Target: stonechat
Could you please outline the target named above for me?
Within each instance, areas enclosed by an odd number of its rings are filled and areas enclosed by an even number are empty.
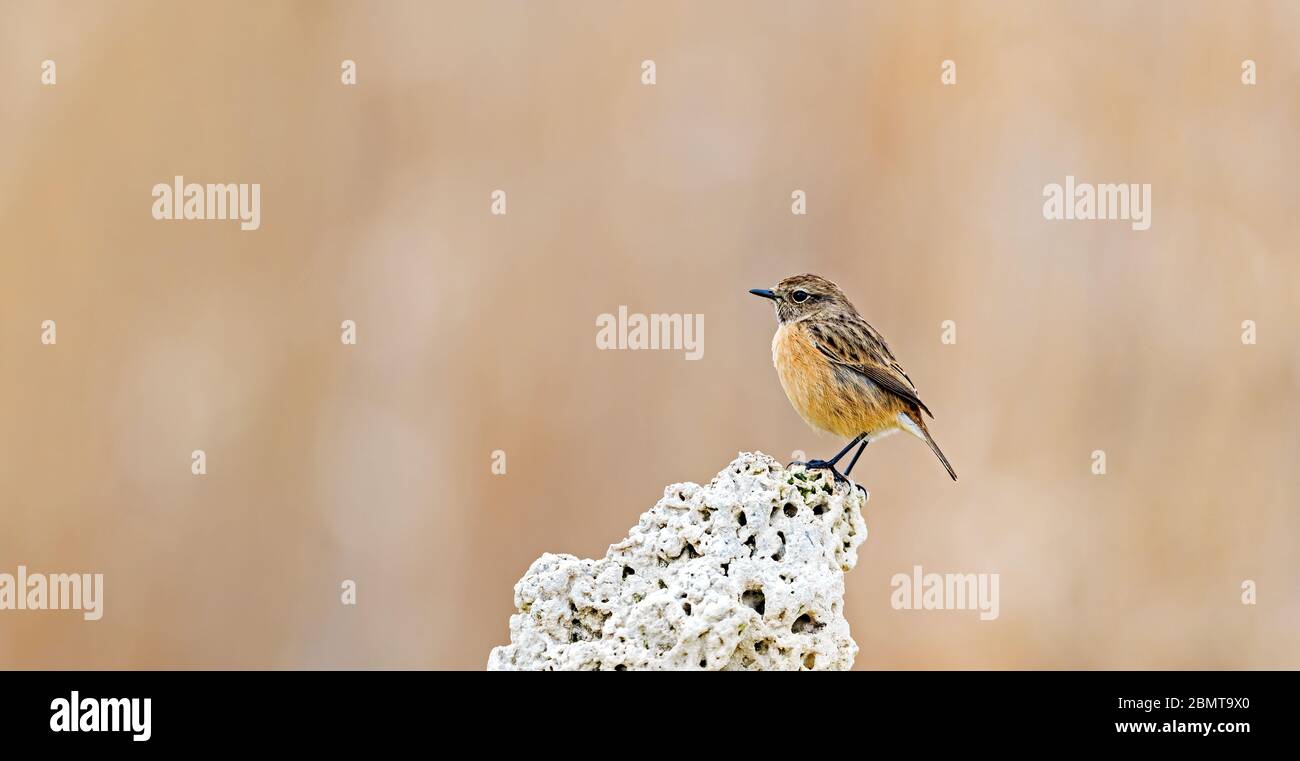
[[[784,391],[797,412],[813,428],[851,439],[847,446],[831,459],[806,462],[808,468],[829,469],[837,481],[845,480],[869,443],[901,430],[912,434],[927,444],[955,481],[956,473],[928,431],[923,414],[933,416],[879,332],[866,322],[837,285],[817,275],[805,274],[785,278],[773,289],[752,289],[750,293],[774,301],[778,325],[772,344],[773,361]],[[861,444],[842,475],[836,468],[837,463],[857,445]]]

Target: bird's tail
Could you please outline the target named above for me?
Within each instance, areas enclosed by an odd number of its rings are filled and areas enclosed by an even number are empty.
[[[914,418],[901,412],[899,417],[905,428],[925,442],[940,461],[952,479],[957,481],[957,474],[925,426],[924,419],[919,413]]]

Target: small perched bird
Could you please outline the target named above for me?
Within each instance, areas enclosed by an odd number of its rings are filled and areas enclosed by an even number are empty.
[[[772,343],[773,361],[783,388],[792,405],[811,427],[851,439],[848,445],[831,459],[806,462],[808,468],[829,469],[837,481],[845,480],[869,443],[901,430],[909,432],[926,443],[955,481],[956,473],[928,431],[922,413],[934,416],[918,396],[917,390],[881,336],[860,314],[837,285],[817,275],[804,274],[785,278],[774,289],[753,289],[749,293],[773,300],[779,324]],[[860,446],[842,475],[835,466],[859,442]]]

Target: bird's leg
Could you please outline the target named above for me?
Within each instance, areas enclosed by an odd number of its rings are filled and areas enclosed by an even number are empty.
[[[866,434],[862,433],[857,436],[843,449],[829,461],[817,460],[808,461],[804,466],[808,469],[829,469],[837,482],[848,480],[844,476],[836,470],[835,465],[855,446],[865,438]]]
[[[806,465],[810,468],[828,468],[833,469],[836,464],[867,435],[864,433],[857,436],[843,449],[829,461],[817,460],[809,461]]]
[[[865,439],[847,467],[844,471],[845,476],[849,475],[860,457],[869,443],[869,439]]]
[[[843,473],[846,479],[870,441],[869,439],[864,439],[861,444],[861,445],[848,466]],[[851,481],[849,482],[863,491],[864,495],[867,494],[867,490],[861,485]]]

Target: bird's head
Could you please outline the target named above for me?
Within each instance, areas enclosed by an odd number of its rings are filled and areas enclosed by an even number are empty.
[[[817,316],[833,316],[837,314],[856,314],[856,310],[838,286],[832,282],[814,274],[802,274],[785,278],[772,289],[752,289],[749,293],[773,300],[779,323],[786,324]]]

